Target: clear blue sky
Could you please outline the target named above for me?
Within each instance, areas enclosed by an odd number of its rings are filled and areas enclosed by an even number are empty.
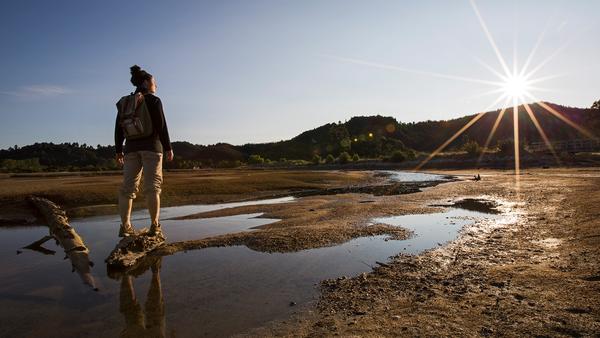
[[[329,122],[346,120],[355,115],[379,114],[393,116],[402,122],[450,118],[478,112],[494,101],[494,96],[476,96],[491,88],[486,85],[368,66],[341,60],[346,58],[390,65],[414,70],[493,80],[495,76],[476,60],[482,60],[499,70],[499,64],[468,0],[410,1],[289,0],[199,1],[23,1],[4,2],[0,14],[0,115],[0,148],[46,141],[112,145],[116,100],[132,90],[128,73],[130,65],[139,64],[156,77],[173,141],[184,140],[199,144],[265,142],[291,138],[301,132]],[[521,65],[546,26],[546,33],[532,61],[532,66],[566,45],[537,75],[561,75],[540,85],[555,91],[534,92],[540,99],[571,106],[587,107],[599,98],[600,59],[599,26],[600,1],[480,1],[477,5],[501,51],[511,66],[514,46]]]

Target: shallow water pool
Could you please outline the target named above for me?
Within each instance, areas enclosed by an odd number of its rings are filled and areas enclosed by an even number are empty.
[[[91,259],[98,264],[92,269],[99,291],[95,292],[83,284],[76,274],[71,273],[70,264],[62,259],[62,250],[49,241],[45,246],[58,252],[54,256],[26,250],[18,256],[15,251],[47,234],[46,227],[0,229],[0,336],[112,337],[122,334],[136,336],[226,336],[244,332],[272,321],[286,318],[294,312],[313,304],[318,298],[317,284],[324,279],[351,276],[370,271],[376,261],[385,262],[398,253],[416,254],[453,239],[464,225],[486,218],[491,219],[503,216],[450,208],[447,212],[423,215],[411,215],[374,219],[373,223],[386,223],[414,230],[416,236],[404,241],[389,240],[384,236],[358,238],[337,246],[286,253],[262,253],[240,246],[196,250],[156,259],[136,273],[113,279],[108,277],[103,261],[115,244],[119,219],[115,216],[95,217],[72,221],[72,225],[89,246]],[[251,231],[253,227],[270,223],[277,220],[256,218],[259,214],[203,219],[163,221],[163,227],[169,241],[206,237],[230,232]],[[206,206],[188,206],[162,209],[162,217],[167,218],[253,203],[294,203],[292,198]],[[136,212],[133,218],[143,225],[145,212]]]
[[[421,172],[403,171],[386,170],[382,171],[378,171],[387,175],[392,182],[423,182],[440,181],[444,181],[448,180],[448,176],[436,174]]]

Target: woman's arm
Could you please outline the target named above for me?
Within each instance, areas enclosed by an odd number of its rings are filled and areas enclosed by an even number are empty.
[[[114,135],[115,143],[115,147],[116,153],[122,153],[123,151],[124,134],[120,124],[119,111],[120,110],[119,106],[120,100],[117,104],[117,114],[116,118]]]
[[[119,165],[123,165],[123,143],[125,138],[124,135],[123,131],[120,124],[119,111],[119,106],[120,100],[117,104],[117,115],[115,125],[114,137],[115,141],[115,151],[116,153],[115,158],[117,162]]]
[[[161,100],[157,96],[156,101],[157,116],[159,120],[159,125],[157,128],[157,132],[161,143],[163,147],[163,149],[167,156],[167,160],[170,161],[173,159],[173,153],[169,134],[165,116]]]

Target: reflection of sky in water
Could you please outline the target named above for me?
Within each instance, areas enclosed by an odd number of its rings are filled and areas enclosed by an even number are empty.
[[[386,170],[388,171],[380,171],[390,175],[389,179],[396,182],[419,182],[434,181],[445,180],[446,179],[444,175],[433,174],[420,172],[396,171]]]
[[[458,233],[463,226],[473,223],[475,220],[484,218],[499,218],[499,215],[492,215],[479,212],[453,208],[445,212],[441,213],[408,215],[380,218],[373,219],[374,223],[383,223],[402,227],[414,231],[416,235],[404,241],[393,241],[393,245],[400,252],[413,254],[417,254],[423,251],[445,243],[457,237]]]
[[[164,257],[160,271],[161,289],[165,303],[166,333],[181,336],[224,335],[242,332],[275,319],[283,319],[295,310],[317,299],[318,293],[315,284],[324,279],[355,275],[369,271],[376,261],[387,261],[389,256],[399,253],[416,253],[454,238],[462,226],[484,216],[479,213],[451,208],[447,213],[383,218],[373,221],[403,226],[415,231],[417,236],[405,241],[386,241],[384,236],[358,238],[338,246],[307,250],[293,253],[260,253],[241,246],[195,250]],[[89,246],[91,259],[97,264],[92,270],[101,292],[95,293],[83,285],[77,275],[71,273],[69,263],[62,259],[62,250],[51,241],[44,245],[48,248],[57,250],[57,255],[49,256],[26,250],[20,255],[16,255],[16,250],[48,234],[46,227],[0,229],[0,254],[2,267],[0,274],[0,336],[117,336],[125,327],[125,318],[119,311],[120,282],[107,277],[103,261],[115,244],[119,221],[116,216],[102,216],[73,221],[72,225]],[[217,218],[162,222],[169,241],[210,236],[220,233],[243,231],[275,220],[253,218],[256,214]],[[148,271],[133,281],[139,304],[143,305],[147,299],[152,273]],[[162,212],[165,218],[221,208],[231,205],[165,208]],[[135,213],[134,218],[145,218],[145,211]],[[299,304],[295,307],[289,307],[290,300]],[[143,222],[138,221],[137,226],[141,227]]]

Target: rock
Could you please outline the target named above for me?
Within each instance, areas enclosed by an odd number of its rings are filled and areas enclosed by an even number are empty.
[[[133,267],[149,253],[163,245],[165,241],[162,238],[148,235],[148,229],[142,229],[138,234],[126,237],[121,240],[106,259],[108,269],[128,269]]]
[[[526,297],[520,294],[514,294],[514,298],[519,301],[521,301],[525,299]]]
[[[569,307],[571,308],[567,308],[564,310],[570,313],[577,314],[586,314],[591,312],[591,310],[589,309],[579,308],[573,307]]]
[[[494,333],[493,329],[486,327],[482,327],[481,331],[480,329],[480,334],[483,336],[488,336]]]
[[[389,267],[389,265],[385,263],[377,261],[375,263],[383,267]]]
[[[489,284],[495,287],[501,288],[504,287],[504,282],[492,282]]]

